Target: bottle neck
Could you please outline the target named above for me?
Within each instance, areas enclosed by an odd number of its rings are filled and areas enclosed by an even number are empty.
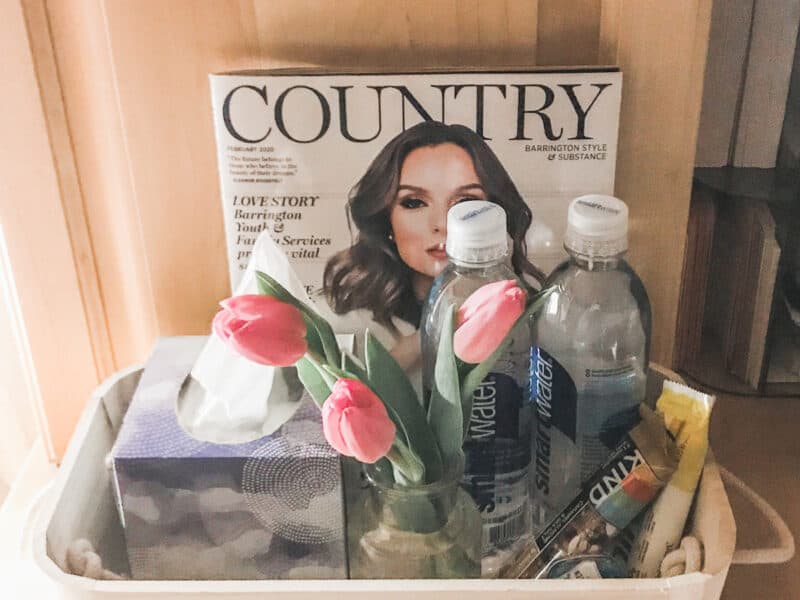
[[[568,250],[570,256],[570,260],[580,268],[590,271],[607,271],[617,269],[623,259],[624,252],[616,255],[603,257],[580,255]]]
[[[469,271],[477,271],[489,269],[497,266],[504,265],[508,262],[508,255],[507,253],[489,260],[486,260],[478,262],[468,262],[449,256],[448,259],[453,267],[460,272]]]

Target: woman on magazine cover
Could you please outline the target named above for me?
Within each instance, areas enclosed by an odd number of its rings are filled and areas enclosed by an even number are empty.
[[[487,200],[502,206],[507,214],[508,232],[513,244],[512,265],[519,275],[529,275],[541,282],[545,275],[526,258],[525,235],[532,222],[532,213],[498,158],[481,137],[465,126],[425,121],[399,134],[381,150],[350,194],[348,201],[348,217],[358,230],[352,246],[331,257],[325,268],[323,286],[328,302],[335,313],[341,315],[356,311],[370,313],[372,320],[390,331],[398,344],[392,353],[409,367],[419,350],[418,336],[413,334],[419,325],[422,305],[434,279],[448,263],[445,251],[447,209],[456,203],[467,200]],[[408,346],[409,359],[403,360],[403,346]]]

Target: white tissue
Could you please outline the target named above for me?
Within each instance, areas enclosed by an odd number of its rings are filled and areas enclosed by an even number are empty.
[[[215,443],[243,443],[271,434],[290,418],[300,405],[303,389],[292,369],[283,369],[256,364],[235,353],[213,334],[209,338],[191,372],[191,377],[181,391],[177,408],[179,424],[194,438]],[[302,284],[293,271],[286,256],[265,230],[257,240],[247,268],[234,295],[258,293],[256,270],[265,272],[278,281],[299,300],[312,304]]]

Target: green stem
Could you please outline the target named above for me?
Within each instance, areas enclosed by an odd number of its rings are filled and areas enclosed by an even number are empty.
[[[397,482],[409,485],[418,485],[423,483],[425,471],[424,465],[414,452],[401,440],[396,438],[392,447],[386,455],[394,467],[396,474],[396,480],[398,473],[401,477]]]
[[[326,362],[325,357],[314,351],[310,348],[308,348],[305,355],[311,360],[317,364],[321,364]]]
[[[305,356],[316,369],[329,388],[332,388],[336,381],[336,379],[322,366],[328,363],[324,357],[316,353],[309,348],[306,352]]]

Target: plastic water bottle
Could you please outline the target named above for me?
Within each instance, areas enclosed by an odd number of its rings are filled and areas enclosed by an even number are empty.
[[[483,573],[489,574],[502,564],[503,549],[509,548],[530,530],[529,479],[532,406],[528,389],[530,348],[529,332],[526,324],[521,324],[511,331],[511,345],[473,394],[473,406],[464,447],[465,459],[464,487],[476,501],[482,515]],[[435,362],[444,315],[450,306],[459,307],[475,290],[490,282],[517,278],[510,264],[506,228],[506,214],[500,206],[486,201],[466,201],[456,205],[448,211],[446,250],[450,263],[435,280],[423,310],[422,321],[423,395],[427,399],[433,386]]]
[[[555,286],[555,290],[531,323],[531,395],[535,406],[534,429],[534,465],[531,476],[534,531],[541,529],[575,496],[580,485],[605,459],[624,433],[638,420],[638,406],[645,397],[651,323],[650,305],[643,283],[622,257],[627,250],[628,209],[624,202],[611,196],[589,195],[577,198],[570,204],[564,245],[570,257],[549,276],[546,286]]]

